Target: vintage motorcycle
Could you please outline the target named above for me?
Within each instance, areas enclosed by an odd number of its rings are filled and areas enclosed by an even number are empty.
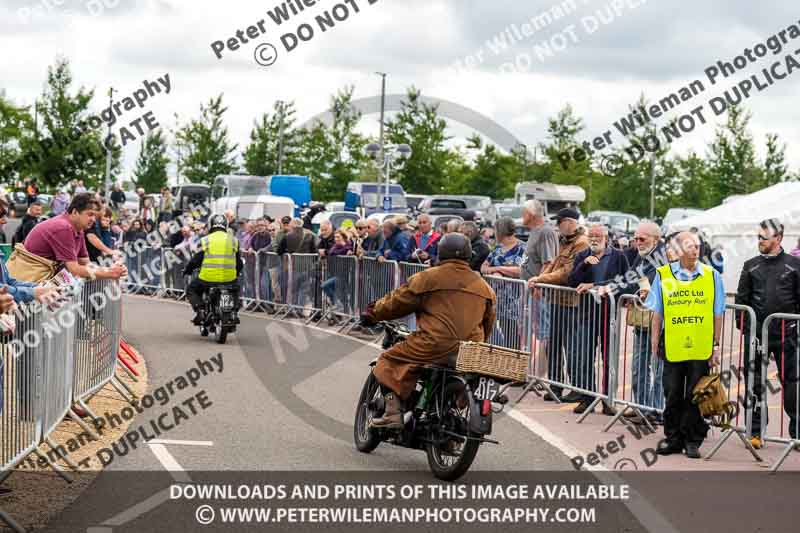
[[[236,305],[236,290],[234,286],[223,285],[211,287],[203,296],[203,304],[205,311],[205,323],[199,327],[201,336],[205,337],[212,333],[218,344],[225,344],[228,334],[236,331],[236,325],[240,322]]]
[[[370,371],[362,389],[355,414],[354,437],[356,448],[361,452],[370,453],[383,441],[404,447],[426,451],[429,466],[433,474],[441,480],[453,481],[461,477],[470,467],[482,443],[500,443],[485,436],[492,432],[492,414],[501,412],[508,401],[505,391],[515,383],[476,374],[468,374],[455,370],[455,356],[451,366],[425,366],[414,391],[404,406],[404,426],[400,431],[373,427],[370,422],[384,413],[384,399],[378,382],[371,371],[378,359],[370,362]],[[384,332],[383,349],[387,349],[407,337],[411,332],[405,325],[394,322],[381,322]]]

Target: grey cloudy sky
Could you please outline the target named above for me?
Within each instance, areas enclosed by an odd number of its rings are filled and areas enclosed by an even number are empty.
[[[584,119],[586,140],[607,130],[641,92],[656,101],[698,78],[707,84],[707,91],[680,109],[686,111],[725,90],[740,78],[730,78],[711,88],[702,71],[720,59],[730,61],[741,52],[800,19],[789,2],[736,0],[576,0],[577,10],[496,54],[487,43],[513,24],[518,26],[564,2],[545,0],[375,0],[352,0],[361,11],[323,33],[318,27],[314,38],[287,54],[279,37],[342,2],[338,0],[319,0],[315,6],[277,27],[266,13],[279,3],[273,0],[0,0],[0,88],[18,103],[31,104],[42,89],[48,66],[60,55],[70,58],[76,83],[97,89],[94,107],[99,112],[110,84],[124,97],[140,87],[142,81],[170,74],[173,92],[152,97],[146,104],[163,126],[172,127],[175,112],[184,120],[198,113],[200,103],[223,91],[229,110],[227,122],[234,140],[244,147],[254,118],[270,108],[276,99],[295,100],[300,123],[325,109],[332,92],[353,83],[356,97],[374,96],[381,86],[375,71],[389,72],[388,92],[402,92],[412,83],[429,96],[446,99],[486,114],[531,147],[544,138],[548,118],[569,102]],[[761,146],[766,133],[775,131],[788,146],[787,153],[792,170],[800,168],[797,97],[798,78],[789,77],[746,101],[753,114],[752,131]],[[224,39],[265,18],[266,34],[216,59],[209,44]],[[556,42],[570,24],[579,41],[540,62],[533,47],[542,42]],[[679,142],[674,149],[703,151],[715,128],[709,123]],[[267,41],[279,48],[277,63],[265,69],[252,60],[255,45]],[[618,6],[612,21],[588,32],[583,18],[609,12],[609,6]],[[770,56],[744,71],[749,76],[800,47],[799,39],[778,56]],[[131,167],[139,145],[126,148],[126,167]],[[361,121],[365,132],[376,131],[374,115]],[[123,125],[146,111],[128,111],[121,119]],[[473,68],[453,68],[469,56],[475,57]],[[469,131],[457,126],[452,130],[458,137]]]

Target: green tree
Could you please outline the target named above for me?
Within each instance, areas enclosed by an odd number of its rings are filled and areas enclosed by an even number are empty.
[[[450,176],[449,171],[453,166],[453,154],[444,144],[451,138],[446,134],[447,122],[438,115],[438,106],[424,103],[421,98],[421,91],[412,87],[407,90],[406,98],[401,105],[401,109],[392,120],[387,121],[386,125],[388,142],[394,144],[408,144],[412,149],[412,155],[401,169],[395,172],[397,179],[407,192],[419,194],[431,194],[440,193],[446,190]]]
[[[576,157],[581,154],[575,150],[581,147],[578,138],[579,133],[585,129],[582,119],[576,116],[571,105],[567,104],[556,116],[548,120],[548,128],[547,141],[539,146],[547,159],[546,168],[534,169],[535,179],[540,179],[558,184],[575,185],[582,187],[586,192],[586,201],[583,208],[586,212],[602,206],[601,200],[605,195],[594,190],[594,186],[598,184],[602,185],[604,179],[602,175],[593,170],[590,158],[586,157]]]
[[[767,151],[763,168],[763,178],[762,187],[768,187],[786,181],[790,178],[788,172],[788,167],[785,163],[785,158],[786,144],[779,144],[778,134],[769,133],[767,136]]]
[[[355,130],[361,118],[361,113],[352,106],[353,86],[347,86],[331,97],[330,111],[333,117],[329,126],[317,120],[311,127],[298,132],[297,150],[293,156],[290,170],[296,173],[310,176],[312,183],[312,197],[321,200],[343,200],[347,182],[358,181],[361,176],[371,172],[363,149],[369,140]]]
[[[250,143],[244,153],[244,165],[248,174],[258,176],[268,176],[278,174],[278,154],[282,150],[282,171],[286,172],[297,166],[297,151],[301,133],[294,128],[296,111],[293,102],[286,104],[276,101],[273,107],[273,113],[264,113],[260,119],[255,123],[250,135]]]
[[[80,87],[73,95],[71,91],[73,79],[69,63],[66,59],[59,58],[54,65],[48,68],[46,88],[38,108],[38,132],[21,138],[21,173],[34,178],[46,186],[56,187],[75,179],[83,180],[87,187],[99,187],[104,183],[106,166],[106,149],[103,144],[104,136],[104,125],[98,116],[89,113],[89,107],[95,91]],[[121,149],[117,143],[112,143],[112,177],[119,172]]]
[[[731,106],[728,111],[727,119],[725,124],[717,127],[715,137],[708,147],[709,179],[709,185],[713,192],[711,202],[715,205],[720,204],[726,197],[736,194],[748,194],[758,189],[761,179],[761,174],[756,159],[753,137],[748,130],[751,113],[739,106]]]
[[[133,178],[134,183],[137,188],[142,187],[148,193],[155,193],[167,185],[167,166],[169,163],[169,159],[166,154],[167,148],[161,129],[154,132],[150,132],[142,141],[139,156],[137,160]]]
[[[238,145],[232,144],[229,138],[228,128],[224,124],[224,115],[228,108],[223,105],[223,95],[221,94],[215,98],[210,99],[207,104],[200,107],[200,118],[192,120],[177,131],[176,136],[176,146],[180,155],[179,166],[183,174],[190,182],[212,184],[216,176],[233,173],[238,167],[234,154]]]
[[[32,121],[28,108],[16,106],[12,101],[5,98],[4,92],[0,90],[0,179],[12,183],[18,176],[15,169],[19,166],[21,154],[20,146],[23,136],[30,133]]]

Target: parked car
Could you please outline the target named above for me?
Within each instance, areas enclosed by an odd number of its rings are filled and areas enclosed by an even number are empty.
[[[377,220],[379,224],[383,224],[387,220],[394,218],[400,215],[400,213],[393,213],[377,212],[373,213],[367,217],[367,220]]]
[[[497,218],[493,203],[489,196],[465,195],[466,196],[459,196],[466,202],[467,208],[475,212],[475,222],[491,225],[493,226]]]
[[[9,206],[10,214],[13,217],[19,217],[23,216],[27,209],[27,195],[23,192],[10,192],[7,196],[7,202]]]
[[[472,210],[468,209],[466,201],[460,197],[447,195],[435,195],[427,198],[419,204],[419,211],[431,215],[442,215],[446,214],[459,216],[466,220],[475,220],[476,213]]]
[[[419,205],[423,200],[427,198],[427,195],[406,194],[406,199],[407,207],[410,215],[414,216],[418,213],[419,209]]]
[[[662,221],[662,233],[666,235],[671,232],[671,226],[676,223],[682,220],[704,212],[704,210],[695,208],[669,208]]]
[[[312,220],[312,231],[317,232],[321,223],[326,220],[330,221],[335,231],[343,227],[352,227],[361,218],[356,212],[342,211],[332,212],[324,211],[316,214]]]
[[[587,216],[586,220],[588,224],[597,223],[607,226],[609,230],[613,230],[618,233],[629,235],[633,234],[640,221],[639,217],[635,215],[614,211],[592,211]]]

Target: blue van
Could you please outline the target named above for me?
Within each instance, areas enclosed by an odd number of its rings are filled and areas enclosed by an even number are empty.
[[[269,193],[274,196],[290,197],[295,202],[295,216],[300,216],[300,209],[310,206],[311,200],[311,184],[308,176],[290,175],[274,175],[267,178]]]
[[[389,195],[390,201],[384,205],[386,187],[385,183],[367,182],[349,182],[345,195],[345,211],[356,211],[363,208],[363,216],[366,217],[373,213],[382,212],[407,214],[406,193],[400,184],[389,184]]]

